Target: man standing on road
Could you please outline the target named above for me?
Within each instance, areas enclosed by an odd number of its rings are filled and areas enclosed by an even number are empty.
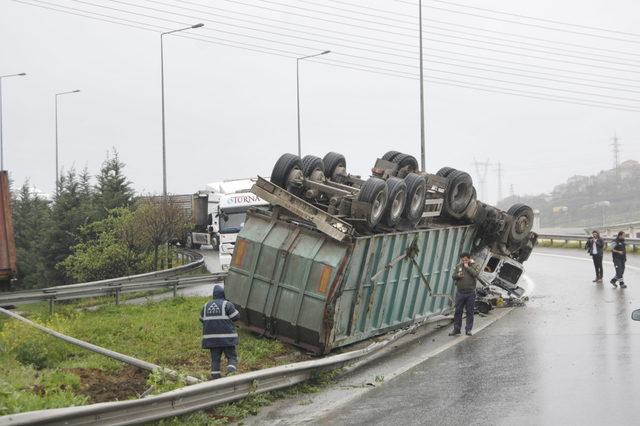
[[[203,324],[202,348],[210,350],[211,356],[211,379],[217,379],[221,377],[221,372],[220,365],[223,352],[227,359],[227,374],[232,374],[236,372],[237,368],[237,356],[236,347],[238,344],[238,335],[233,322],[239,320],[239,313],[233,304],[225,299],[224,290],[223,286],[219,284],[215,284],[213,288],[213,300],[206,303],[201,311],[200,320]]]
[[[623,274],[624,274],[626,259],[626,252],[625,235],[624,231],[620,231],[617,235],[616,239],[611,243],[613,261],[615,268],[616,273],[615,277],[611,279],[610,283],[616,288],[618,282],[621,288],[627,287],[624,281]]]
[[[448,335],[452,336],[461,334],[463,308],[466,312],[466,328],[465,326],[466,335],[471,336],[473,326],[476,295],[476,279],[478,275],[478,269],[468,252],[460,254],[461,262],[457,265],[453,276],[457,289],[455,301],[454,330]]]
[[[596,278],[592,281],[598,283],[602,283],[603,275],[603,262],[604,240],[600,236],[598,231],[594,230],[591,237],[586,241],[585,248],[590,256],[591,255],[594,265],[596,274]]]

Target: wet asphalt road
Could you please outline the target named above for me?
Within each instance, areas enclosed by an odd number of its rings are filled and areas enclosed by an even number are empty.
[[[640,323],[630,320],[631,311],[640,307],[640,258],[630,257],[625,275],[628,288],[624,290],[613,288],[606,280],[604,284],[593,284],[593,265],[582,251],[541,249],[526,264],[527,274],[534,283],[532,297],[526,307],[517,309],[490,327],[363,396],[348,407],[335,412],[323,420],[322,424],[420,424],[457,425],[480,424],[585,425],[600,424],[623,425],[640,423],[638,404],[640,397]],[[613,265],[604,262],[605,278],[613,275]]]

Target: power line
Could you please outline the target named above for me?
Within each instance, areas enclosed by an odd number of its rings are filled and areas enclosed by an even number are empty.
[[[532,27],[566,33],[570,33],[579,35],[625,42],[637,44],[640,44],[640,41],[594,34],[565,29],[561,29],[542,25],[516,21],[512,20],[487,16],[473,13],[454,10],[440,7],[425,5],[423,3],[423,7],[458,14],[469,16],[496,21]],[[403,0],[397,0],[395,1],[415,6],[418,4]]]
[[[442,0],[427,0],[430,1],[452,5],[465,8],[486,11],[493,13],[534,20],[538,21],[563,25],[586,29],[615,33],[623,35],[627,35],[636,37],[640,37],[640,34],[620,31],[598,27],[584,25],[554,20],[543,18],[535,17],[492,9],[473,6]]]
[[[487,92],[506,94],[542,100],[548,100],[594,107],[602,107],[637,112],[638,110],[630,106],[607,103],[578,98],[563,97],[545,93],[533,92],[510,88],[502,88],[494,86],[486,85],[436,77],[429,77],[426,81],[448,86],[460,87]],[[198,37],[183,35],[179,36],[245,50],[269,54],[275,54],[272,52],[267,52],[263,49],[282,52],[274,55],[291,58],[299,55],[299,53],[286,51],[263,46],[258,46],[233,40],[222,39],[209,36],[204,36],[208,39],[219,40],[215,42]],[[342,64],[330,64],[325,62],[313,61],[341,68],[349,68],[383,75],[406,78],[416,79],[415,74],[403,73],[397,70],[385,70],[378,67],[373,67],[360,64],[356,64],[343,61],[338,61]],[[12,0],[16,2],[75,15],[79,14],[61,10],[49,8],[17,0]],[[252,48],[238,47],[237,44],[251,47]],[[143,25],[150,25],[152,24],[140,23]],[[91,17],[86,15],[79,15],[85,17]],[[84,12],[96,14],[96,12]],[[118,18],[110,17],[114,19],[124,19]],[[158,28],[166,29],[163,26]],[[55,5],[62,8],[66,7]]]
[[[279,26],[276,26],[255,21],[207,12],[199,11],[201,10],[186,8],[190,10],[224,18],[247,22],[272,28],[281,29],[285,31],[296,32],[321,37],[331,38],[355,44],[361,44],[374,47],[378,49],[385,49],[392,50],[391,48],[374,44],[354,41],[342,38],[329,36],[297,30],[294,30]],[[530,71],[512,67],[507,67],[503,65],[497,65],[481,63],[467,60],[463,60],[456,58],[452,58],[426,53],[426,56],[430,56],[438,58],[471,63],[477,65],[496,67],[500,67],[503,69],[508,69],[521,72],[535,72],[542,75],[554,76],[554,74],[537,71]],[[376,51],[370,49],[360,48],[338,44],[334,42],[328,42],[335,45],[352,49],[359,49],[385,55],[401,57],[408,59],[413,59],[413,57],[391,53]],[[578,78],[573,75],[570,77],[574,80],[588,81],[593,83],[610,84],[626,87],[636,88],[640,89],[640,86],[636,86],[598,80]],[[544,69],[548,69],[575,74],[576,71],[537,66],[533,66]],[[146,1],[165,5],[173,7],[173,5],[153,0],[146,0]],[[441,51],[456,54],[460,53],[437,49],[429,49],[428,52],[432,50]],[[416,53],[413,51],[402,49],[394,49],[395,51]],[[297,38],[293,35],[278,33],[282,36],[292,38]],[[525,64],[509,61],[502,61],[502,62],[519,64],[525,66],[529,66],[529,64]],[[255,31],[261,31],[269,33],[276,34],[272,32],[251,28]],[[442,63],[454,66],[463,67],[465,66],[449,63]],[[305,39],[321,43],[325,43],[321,40]],[[589,73],[583,73],[577,72],[578,74],[594,75]],[[213,9],[227,11],[223,9],[207,7]],[[564,81],[569,84],[577,84],[572,81],[570,82]],[[607,88],[611,90],[624,90],[622,89]],[[603,76],[606,78],[615,78],[613,77]],[[225,22],[224,25],[231,25]],[[194,2],[185,2],[191,4]]]
[[[503,54],[519,56],[534,59],[557,62],[594,68],[610,70],[621,72],[625,72],[638,73],[633,71],[623,69],[592,64],[588,64],[561,59],[549,58],[521,53],[517,53],[503,50],[484,48],[467,44],[449,41],[434,39],[429,39],[430,41],[457,46],[483,50]],[[227,2],[274,12],[318,20],[320,21],[374,31],[379,31],[379,29],[355,24],[350,24],[329,19],[282,10],[243,2],[236,0],[222,0]],[[385,33],[406,37],[415,37],[412,35],[390,31],[385,31]],[[636,82],[636,80],[620,77],[623,80]],[[512,63],[514,61],[500,60],[507,63]],[[586,74],[583,72],[576,72],[580,74]],[[431,50],[437,50],[439,49],[429,48]],[[404,46],[409,44],[402,43]],[[182,0],[173,0],[177,2]],[[549,67],[542,67],[549,69]],[[408,45],[414,47],[413,45]]]
[[[581,45],[574,45],[570,43],[566,43],[545,39],[540,39],[533,37],[524,37],[516,34],[499,32],[481,29],[476,27],[476,29],[513,36],[540,41],[550,42],[556,44],[562,44],[576,46],[584,49],[593,50],[606,50],[604,49],[595,49],[592,47]],[[398,22],[413,24],[413,21],[395,19],[375,14],[371,14],[357,10],[341,8],[336,9],[352,13],[356,13],[383,19],[391,20]],[[439,26],[428,25],[428,27],[451,32],[461,34],[484,37],[489,39],[504,40],[503,38],[475,34],[448,28],[438,27]],[[573,53],[586,53],[584,52],[576,52],[575,50],[559,48],[554,46],[542,45],[533,43],[519,42],[519,43],[531,46],[547,48],[551,48],[556,50]],[[335,3],[343,4],[347,4],[369,10],[382,10],[365,6],[357,5],[343,1],[329,0]],[[631,60],[635,62],[640,62],[640,61],[627,58],[622,58],[614,56],[603,55],[598,53],[592,53],[595,55],[610,59],[625,60]],[[297,0],[306,3],[326,7],[331,7],[314,1],[306,0]],[[635,56],[638,56],[633,53],[617,51],[618,53]],[[404,16],[415,19],[415,16],[408,14],[397,14]],[[457,24],[447,23],[446,24],[460,26]],[[429,19],[430,23],[434,21]],[[390,13],[388,10],[384,12]],[[512,40],[507,41],[512,42]]]
[[[431,71],[443,73],[450,73],[466,77],[477,78],[498,82],[510,84],[519,84],[525,86],[544,89],[591,96],[636,102],[636,99],[592,93],[560,88],[556,88],[527,83],[517,82],[483,76],[474,75],[430,68],[427,69]],[[305,46],[299,44],[244,34],[212,28],[208,28],[209,31],[217,32],[274,43],[281,44],[304,49],[313,50],[313,47]],[[167,19],[150,15],[120,9],[96,4],[81,0],[70,0],[75,2],[88,5],[140,16],[147,18],[164,20],[167,21]],[[377,58],[371,58],[359,55],[336,52],[335,54],[352,58],[372,61],[384,63],[391,65],[415,68],[415,66],[409,65],[403,63],[388,61]],[[199,17],[175,13],[141,6],[137,6],[142,8],[165,13],[169,13],[191,19],[202,19]],[[131,6],[132,4],[116,0],[112,0],[112,2],[123,4]],[[204,21],[219,23],[219,21],[214,21],[206,19]],[[249,28],[251,31],[256,29]]]

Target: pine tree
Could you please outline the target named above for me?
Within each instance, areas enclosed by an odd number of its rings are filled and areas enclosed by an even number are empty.
[[[97,216],[101,219],[107,217],[109,211],[115,208],[124,207],[131,205],[134,193],[131,187],[131,183],[123,173],[125,165],[119,158],[118,152],[114,148],[112,154],[107,153],[107,157],[103,163],[100,172],[97,177],[95,204],[97,211]]]
[[[17,283],[17,288],[26,289],[47,286],[46,264],[45,259],[47,251],[46,246],[43,242],[46,238],[51,226],[51,210],[48,201],[33,194],[29,188],[29,181],[25,182],[13,199],[13,220],[18,264]]]
[[[93,199],[94,194],[90,182],[90,176],[86,169],[79,175],[72,168],[67,174],[62,176],[59,183],[59,192],[54,201],[51,218],[51,229],[48,234],[46,263],[49,273],[50,285],[64,284],[71,280],[60,265],[72,251],[72,247],[81,241],[80,228],[96,220]]]

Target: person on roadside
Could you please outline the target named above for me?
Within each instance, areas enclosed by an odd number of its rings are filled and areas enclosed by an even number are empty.
[[[624,231],[619,231],[616,237],[613,241],[611,245],[613,261],[615,269],[616,275],[611,279],[610,283],[616,288],[618,283],[621,288],[627,288],[623,277],[627,258],[626,257],[626,250],[625,235]]]
[[[604,248],[605,244],[598,231],[594,230],[584,246],[587,252],[592,258],[594,265],[596,277],[592,282],[598,283],[602,283],[603,277],[603,256]]]
[[[203,325],[202,348],[210,350],[211,358],[211,371],[210,375],[211,379],[217,379],[221,377],[221,370],[220,366],[221,362],[222,354],[224,354],[227,360],[227,375],[234,374],[237,370],[237,361],[238,361],[236,348],[238,344],[238,335],[234,324],[232,323],[239,319],[239,313],[233,304],[225,299],[224,288],[222,284],[215,284],[213,288],[213,299],[205,304],[201,310],[200,319]]]
[[[452,336],[461,334],[463,309],[466,313],[466,318],[465,331],[466,335],[471,336],[473,326],[476,295],[476,281],[478,274],[478,269],[475,263],[471,258],[470,254],[465,252],[460,255],[461,262],[457,265],[453,274],[453,279],[457,288],[455,300],[454,326],[453,331],[448,335]]]

